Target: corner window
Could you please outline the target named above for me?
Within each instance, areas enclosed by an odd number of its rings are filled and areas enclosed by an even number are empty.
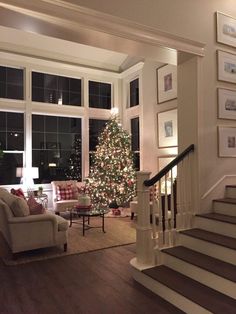
[[[130,82],[130,107],[133,107],[139,105],[139,80],[138,78]]]
[[[0,98],[4,98],[22,100],[24,99],[24,83],[23,85],[24,79],[24,73],[23,69],[19,69],[15,68],[0,66]]]
[[[54,75],[36,72],[32,72],[32,101],[42,102],[47,103],[68,105],[77,106],[81,106],[81,79],[78,79],[61,76]]]
[[[140,168],[140,148],[139,131],[139,119],[138,117],[136,118],[131,119],[131,148],[134,154],[134,159],[135,169],[138,171]]]
[[[107,83],[96,82],[94,81],[89,81],[89,107],[96,108],[107,109],[111,109],[111,84]]]
[[[81,181],[82,169],[81,155],[82,153],[81,149],[82,145],[81,140],[81,118],[73,118],[39,115],[32,115],[32,165],[39,168],[39,179],[37,183],[49,183],[54,180],[60,180],[71,179],[73,175],[71,170],[76,162],[76,167],[77,171],[75,180]]]

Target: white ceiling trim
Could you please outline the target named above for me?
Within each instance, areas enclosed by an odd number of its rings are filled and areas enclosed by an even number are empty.
[[[205,44],[187,39],[167,33],[161,31],[150,27],[133,22],[86,8],[61,0],[38,0],[37,2],[25,0],[2,0],[0,6],[49,22],[61,26],[68,28],[74,31],[80,27],[91,29],[102,32],[147,44],[155,45],[169,49],[174,49],[180,51],[189,53],[200,56],[204,56],[204,50]]]

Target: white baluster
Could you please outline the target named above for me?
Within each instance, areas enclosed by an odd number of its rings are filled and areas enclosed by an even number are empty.
[[[158,240],[158,244],[159,248],[162,248],[163,246],[163,220],[162,209],[163,211],[162,207],[161,190],[161,180],[159,180],[158,189],[158,195],[159,211],[159,225]]]
[[[181,196],[182,180],[182,166],[181,161],[178,165],[178,169],[177,170],[178,174],[177,179],[177,209],[176,222],[177,228],[178,230],[183,228],[183,215],[181,199],[182,195]]]
[[[164,203],[165,215],[165,219],[164,223],[165,229],[164,236],[165,246],[169,246],[169,234],[168,217],[168,197],[167,188],[168,174],[166,174],[164,178]]]

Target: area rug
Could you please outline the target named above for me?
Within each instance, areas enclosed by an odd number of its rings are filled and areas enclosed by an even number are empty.
[[[73,223],[69,229],[68,240],[68,248],[67,252],[64,252],[62,247],[56,247],[40,249],[19,253],[16,260],[12,260],[11,255],[7,254],[1,258],[6,265],[17,265],[37,261],[54,258],[75,254],[87,252],[118,246],[130,244],[136,242],[136,237],[135,222],[130,220],[127,216],[127,218],[113,219],[105,218],[105,232],[104,234],[101,228],[92,228],[85,231],[85,236],[82,235],[82,225],[79,223]],[[101,219],[93,216],[90,220],[91,226],[101,226]]]

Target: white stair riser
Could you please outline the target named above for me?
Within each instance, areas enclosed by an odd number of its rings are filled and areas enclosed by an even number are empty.
[[[225,189],[225,198],[236,198],[236,187],[232,187],[226,186]]]
[[[178,242],[179,244],[184,246],[190,249],[195,250],[199,252],[216,258],[231,264],[236,265],[236,250],[232,250],[228,248],[209,242],[205,241],[179,233]]]
[[[214,274],[203,269],[186,262],[168,254],[162,252],[164,264],[170,268],[187,276],[201,283],[218,291],[231,297],[236,299],[236,294],[235,283],[224,278],[218,276]]]
[[[155,280],[136,269],[132,267],[132,275],[135,280],[153,292],[169,302],[186,313],[210,314],[211,313],[202,307],[186,298],[180,294],[179,294],[171,289]]]
[[[236,216],[236,204],[226,203],[221,202],[213,201],[213,211],[216,213],[227,215],[234,216]]]
[[[212,232],[227,236],[236,238],[236,225],[223,222],[211,219],[195,216],[194,219],[194,228],[198,228],[206,230]]]

